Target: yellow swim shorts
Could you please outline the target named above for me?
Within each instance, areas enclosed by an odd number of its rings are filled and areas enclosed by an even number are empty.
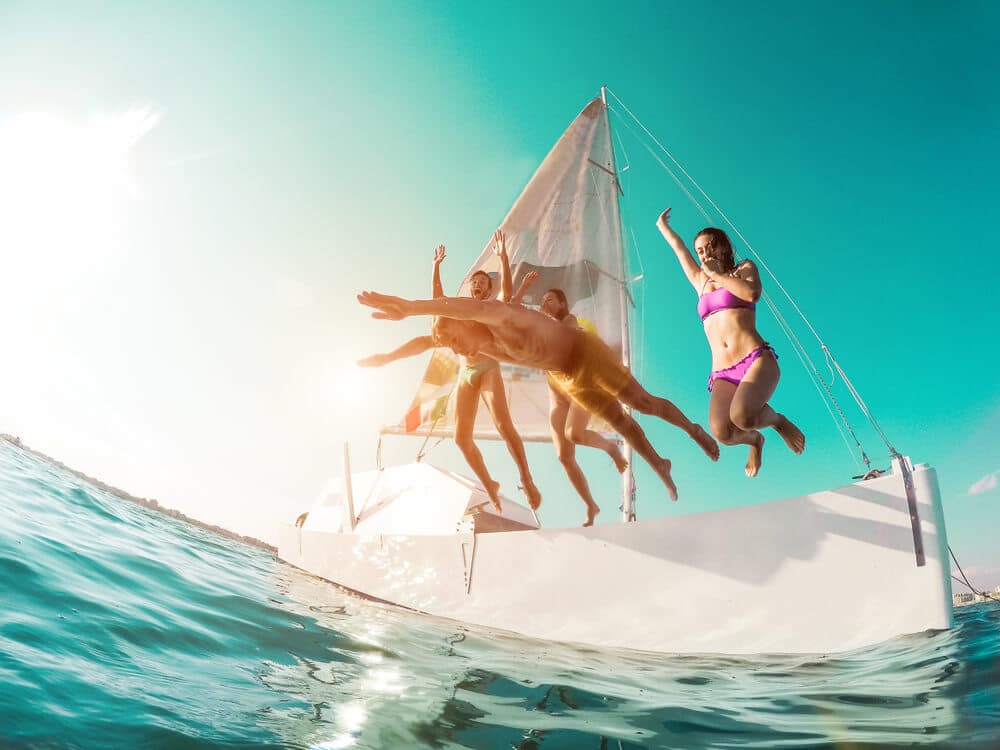
[[[574,346],[571,367],[566,371],[547,371],[548,380],[573,400],[594,414],[601,414],[608,405],[617,402],[620,394],[632,379],[630,372],[620,361],[617,355],[596,335],[584,330],[575,331],[577,340]]]

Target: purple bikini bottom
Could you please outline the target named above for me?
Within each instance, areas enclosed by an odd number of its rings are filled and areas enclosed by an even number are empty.
[[[763,346],[756,348],[738,362],[729,367],[712,372],[709,377],[708,382],[708,391],[712,392],[715,380],[722,379],[737,385],[743,380],[753,363],[766,351],[770,352],[777,360],[778,356],[774,350],[769,344],[765,343]]]

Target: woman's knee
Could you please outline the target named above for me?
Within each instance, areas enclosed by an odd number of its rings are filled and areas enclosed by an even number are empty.
[[[729,418],[732,424],[741,430],[752,430],[758,428],[760,409],[751,409],[744,405],[734,403],[730,410]]]
[[[710,417],[709,422],[709,426],[713,436],[720,442],[727,445],[732,444],[733,432],[734,425],[728,418],[718,417]]]

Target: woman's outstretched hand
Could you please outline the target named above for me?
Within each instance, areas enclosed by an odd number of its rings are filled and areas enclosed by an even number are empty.
[[[405,308],[407,300],[402,298],[378,293],[373,291],[365,291],[357,296],[357,300],[364,305],[374,308],[376,311],[372,313],[372,318],[392,320],[400,320],[408,316]]]

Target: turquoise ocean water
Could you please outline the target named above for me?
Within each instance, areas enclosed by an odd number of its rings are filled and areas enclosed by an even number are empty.
[[[725,658],[601,651],[492,633],[361,601],[274,560],[267,552],[214,535],[118,498],[5,442],[0,448],[0,748],[761,748],[1000,747],[1000,604],[980,604],[958,610],[955,630],[904,637],[870,648],[837,656]]]

